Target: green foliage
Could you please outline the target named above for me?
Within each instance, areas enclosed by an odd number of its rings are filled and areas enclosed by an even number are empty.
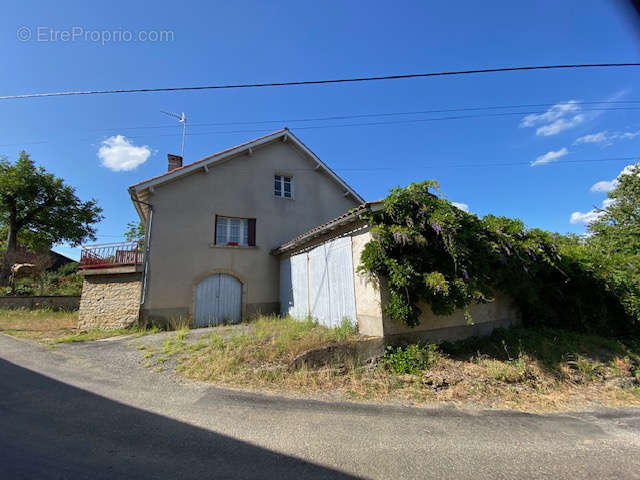
[[[418,375],[424,371],[435,366],[441,357],[437,345],[433,344],[420,345],[416,344],[411,344],[405,347],[393,347],[389,346],[382,360],[382,364],[391,371],[397,374],[407,374]]]
[[[134,221],[127,223],[127,229],[124,234],[125,238],[128,242],[137,242],[141,247],[144,243],[146,229],[144,223],[140,220],[137,222]]]
[[[98,207],[95,200],[83,202],[76,196],[74,188],[64,183],[63,179],[46,172],[43,167],[37,167],[24,150],[14,164],[0,158],[0,223],[9,228],[15,228],[19,231],[24,230],[36,232],[39,240],[49,245],[64,241],[76,246],[86,239],[95,239],[95,229],[93,224],[102,219],[102,209]]]
[[[456,309],[464,309],[470,322],[469,305],[490,302],[499,291],[507,294],[519,307],[526,325],[537,325],[613,334],[638,333],[640,288],[636,281],[620,269],[613,269],[588,243],[577,237],[563,236],[536,229],[526,229],[522,221],[490,215],[481,218],[458,209],[448,201],[429,192],[439,187],[435,181],[426,181],[403,188],[395,188],[385,200],[381,210],[365,214],[365,219],[372,227],[372,239],[363,250],[359,270],[378,276],[387,287],[389,296],[384,312],[395,320],[414,327],[418,324],[421,312],[417,302],[426,301],[436,315],[452,314]]]
[[[348,339],[352,337],[357,334],[357,328],[350,322],[349,318],[343,317],[339,325],[333,329],[333,333],[336,341],[340,342]]]
[[[77,273],[77,262],[71,262],[62,266],[56,271],[45,271],[33,278],[24,278],[16,280],[12,287],[4,287],[0,288],[0,295],[23,296],[28,296],[32,295],[41,296],[80,296],[82,288],[83,277]]]
[[[640,365],[640,344],[627,340],[609,338],[595,334],[587,334],[564,330],[548,328],[514,328],[494,330],[490,336],[482,337],[474,337],[454,342],[445,342],[440,345],[441,350],[452,357],[467,360],[472,357],[486,357],[503,362],[514,362],[526,355],[536,359],[544,368],[557,374],[561,374],[561,367],[566,364],[568,359],[597,355],[601,356],[603,360],[608,360],[618,357],[628,358],[633,365]]]

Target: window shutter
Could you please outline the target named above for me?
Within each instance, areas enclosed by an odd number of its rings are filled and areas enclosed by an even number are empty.
[[[256,244],[256,219],[248,219],[248,245],[251,246],[255,246]]]

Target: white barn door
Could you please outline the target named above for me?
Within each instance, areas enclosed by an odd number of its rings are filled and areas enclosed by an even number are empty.
[[[303,320],[310,315],[321,324],[330,327],[338,326],[344,317],[356,324],[356,315],[351,240],[348,236],[322,244],[308,252],[300,254],[281,260],[280,283],[281,312]]]
[[[280,263],[280,302],[281,314],[290,316],[301,319],[308,317],[310,312],[308,302],[309,298],[308,287],[309,283],[308,276],[308,258],[306,252],[305,253],[282,259]]]
[[[335,327],[339,325],[343,318],[348,318],[355,326],[356,318],[354,275],[352,257],[352,246],[351,237],[343,237],[330,242],[325,245],[325,254],[327,261],[327,273],[329,295],[328,300],[330,311],[331,326]]]
[[[229,275],[223,274],[214,274],[204,279],[197,285],[196,290],[194,321],[194,327],[203,327],[228,323],[237,323],[241,321],[242,313],[242,285],[237,279]]]

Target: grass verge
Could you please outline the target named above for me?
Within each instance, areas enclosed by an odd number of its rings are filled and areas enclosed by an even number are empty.
[[[33,339],[41,341],[46,341],[74,334],[77,325],[78,315],[78,311],[55,311],[48,309],[29,310],[25,309],[2,309],[0,312],[0,332],[14,336]]]
[[[355,358],[339,358],[319,368],[309,368],[304,365],[292,369],[292,361],[299,354],[309,349],[356,339],[356,332],[327,329],[314,323],[267,317],[258,319],[248,331],[225,336],[215,332],[193,349],[180,348],[176,368],[184,376],[198,380],[233,386],[311,394],[326,394],[354,399],[395,401],[418,404],[446,401],[472,406],[510,408],[534,411],[573,409],[592,404],[615,405],[640,405],[640,344],[558,330],[532,330],[517,328],[496,331],[488,337],[438,345],[409,345],[405,347],[388,349],[385,355],[374,363],[362,364]]]
[[[109,330],[101,330],[95,329],[81,332],[77,332],[78,311],[55,311],[48,309],[29,310],[25,309],[9,309],[0,311],[0,332],[17,337],[27,338],[51,345],[65,343],[91,341],[128,334],[140,335],[158,332],[157,328],[144,329],[137,327]]]

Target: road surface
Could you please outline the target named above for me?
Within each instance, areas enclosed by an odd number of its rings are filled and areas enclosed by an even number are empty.
[[[204,479],[209,478],[453,478],[457,479],[532,478],[640,478],[640,411],[631,409],[550,415],[537,415],[498,411],[467,411],[446,407],[416,408],[325,402],[233,391],[178,379],[170,375],[154,373],[140,366],[140,354],[129,343],[130,339],[63,345],[50,350],[28,341],[0,335],[0,478],[73,479],[134,478]]]

